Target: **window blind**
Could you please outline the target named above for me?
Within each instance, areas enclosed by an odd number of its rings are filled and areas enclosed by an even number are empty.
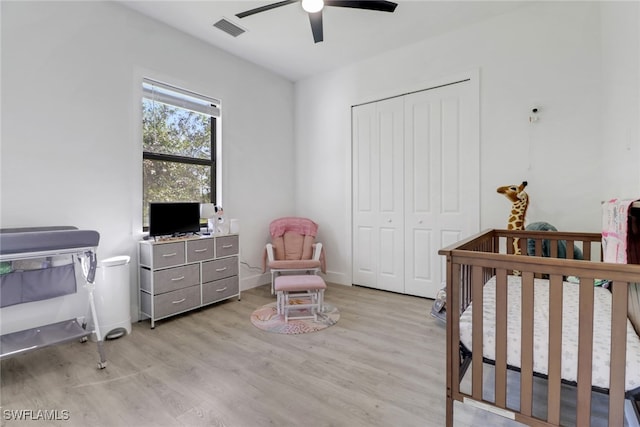
[[[143,81],[143,96],[149,100],[166,104],[182,108],[213,117],[220,118],[220,100],[199,94],[163,83],[144,78]]]

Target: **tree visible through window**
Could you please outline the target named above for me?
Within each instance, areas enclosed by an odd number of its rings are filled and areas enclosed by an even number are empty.
[[[148,208],[150,202],[179,202],[186,201],[208,203],[216,200],[215,165],[216,126],[220,111],[211,99],[201,98],[189,92],[145,80],[143,84],[142,116],[143,140],[143,228],[148,229]]]

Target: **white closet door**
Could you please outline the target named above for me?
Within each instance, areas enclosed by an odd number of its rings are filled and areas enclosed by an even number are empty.
[[[472,84],[468,81],[405,96],[405,228],[405,294],[434,298],[445,276],[444,259],[437,253],[439,249],[478,231],[479,225],[479,155],[477,119],[477,96],[473,94]]]
[[[375,187],[379,181],[379,174],[376,165],[379,161],[379,143],[376,136],[376,109],[375,104],[366,104],[352,109],[352,200],[353,226],[352,249],[353,253],[352,270],[352,279],[353,283],[372,287],[376,287],[378,270],[377,258],[378,238],[376,230],[377,218],[378,193]]]
[[[391,99],[361,106],[353,109],[353,204],[354,219],[353,232],[353,283],[396,292],[404,292],[404,203],[403,199],[404,187],[403,178],[404,156],[404,101],[400,98]]]
[[[353,283],[385,290],[432,298],[436,295],[445,275],[446,260],[438,254],[438,250],[479,231],[479,105],[477,80],[461,82],[359,106],[352,108],[353,173]]]

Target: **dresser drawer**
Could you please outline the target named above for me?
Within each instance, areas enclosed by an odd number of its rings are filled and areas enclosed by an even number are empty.
[[[153,271],[154,285],[154,294],[156,295],[183,288],[200,284],[200,273],[198,263],[161,270]]]
[[[174,314],[200,306],[201,302],[200,293],[200,286],[192,286],[190,287],[159,295],[153,296],[154,306],[154,316],[156,319]]]
[[[212,259],[214,258],[214,241],[213,237],[208,239],[192,240],[187,242],[187,262],[189,263]]]
[[[233,255],[237,255],[239,252],[239,235],[230,235],[228,236],[216,237],[216,256],[217,258]]]
[[[239,283],[238,276],[228,278],[207,283],[203,283],[202,296],[203,304],[206,304],[216,302],[238,294],[239,288]]]
[[[153,267],[154,269],[166,267],[183,264],[185,263],[185,246],[184,242],[174,242],[176,243],[156,244],[152,245],[153,257]]]
[[[234,256],[217,260],[204,262],[202,264],[202,279],[203,283],[210,282],[232,276],[238,275],[238,258]]]

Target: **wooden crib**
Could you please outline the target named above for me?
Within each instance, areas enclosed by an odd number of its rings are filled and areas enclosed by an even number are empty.
[[[447,392],[446,425],[453,426],[454,401],[466,402],[531,426],[561,426],[561,391],[563,383],[575,386],[575,422],[577,426],[590,426],[593,391],[608,394],[608,426],[624,426],[625,415],[637,425],[640,391],[640,362],[640,337],[628,317],[628,285],[640,281],[640,265],[601,263],[601,235],[597,233],[497,230],[483,232],[439,251],[446,258],[447,324]],[[547,403],[535,407],[546,407],[546,415],[533,410],[533,391],[534,377],[543,378]],[[514,391],[507,388],[507,373],[519,372],[519,405],[509,405],[507,397],[513,397]],[[566,241],[567,259],[558,258],[558,244]],[[573,260],[574,246],[582,250],[584,260]],[[609,281],[609,289],[593,286],[600,278]],[[542,257],[543,240],[550,245],[550,257]],[[528,240],[535,249],[533,256],[526,256]],[[604,331],[609,333],[604,346],[601,338],[594,338]],[[575,316],[567,312],[567,307],[575,302]],[[514,240],[523,255],[513,255]],[[518,313],[515,324],[512,318],[514,311]],[[512,297],[511,291],[518,291],[518,297]],[[544,297],[538,296],[538,290],[545,292]],[[574,334],[575,344],[569,342]]]

